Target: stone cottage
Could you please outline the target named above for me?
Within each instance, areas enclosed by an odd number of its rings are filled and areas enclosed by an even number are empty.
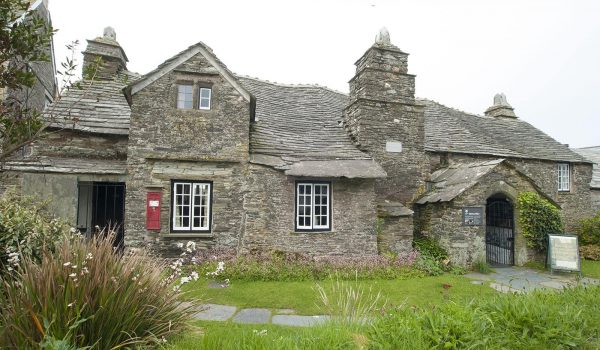
[[[12,177],[22,192],[52,199],[54,210],[87,234],[110,223],[121,225],[118,243],[130,248],[145,246],[169,256],[179,242],[193,240],[201,247],[295,251],[315,255],[371,255],[387,251],[401,253],[410,250],[414,233],[437,238],[449,251],[454,262],[466,265],[483,258],[494,264],[521,264],[531,257],[519,233],[514,204],[518,192],[535,191],[560,207],[569,229],[583,216],[591,215],[592,163],[517,117],[504,96],[499,94],[483,116],[467,114],[415,96],[415,75],[408,72],[408,54],[392,44],[385,28],[378,34],[373,45],[358,59],[348,95],[317,85],[284,85],[232,73],[207,45],[200,42],[180,52],[147,74],[140,75],[127,71],[128,59],[110,27],[103,36],[89,41],[84,54],[84,67],[103,58],[93,81],[84,81],[84,90],[71,90],[52,106],[54,133],[37,143],[28,157],[15,159],[4,166],[2,177]]]

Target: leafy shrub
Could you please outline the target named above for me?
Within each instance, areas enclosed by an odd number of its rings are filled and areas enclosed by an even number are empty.
[[[583,245],[585,246],[580,246],[580,254],[582,258],[589,260],[600,261],[600,245]]]
[[[62,241],[68,231],[64,222],[51,216],[45,212],[44,205],[35,202],[33,198],[20,196],[11,191],[0,198],[0,271],[12,269],[17,256],[31,257],[35,262],[41,260],[41,252],[46,248],[52,250],[58,242]]]
[[[192,259],[195,268],[201,275],[224,280],[266,281],[296,281],[323,280],[335,275],[342,279],[390,279],[411,277],[424,274],[415,269],[413,265],[419,254],[415,251],[400,256],[381,255],[358,257],[344,257],[340,256],[320,257],[312,257],[298,253],[277,251],[267,252],[257,251],[244,254],[237,254],[232,250],[204,250],[198,252]],[[219,271],[218,276],[214,274],[221,262],[223,263],[223,269]]]
[[[581,244],[585,245],[589,245],[591,244],[596,245],[600,245],[600,211],[594,217],[588,218],[583,219],[580,224],[578,231],[579,239]]]
[[[435,240],[428,237],[423,236],[419,237],[415,237],[413,241],[413,247],[419,251],[419,256],[415,264],[415,267],[429,275],[435,276],[443,274],[445,272],[452,272],[458,274],[464,273],[463,269],[454,266],[450,264],[449,256],[446,250]]]
[[[552,204],[547,200],[541,197],[537,193],[531,192],[523,192],[518,195],[517,202],[517,208],[519,211],[519,223],[521,226],[522,232],[527,241],[528,246],[540,252],[545,252],[546,246],[547,234],[558,233],[562,233],[564,229],[560,214],[559,209]]]
[[[440,262],[448,259],[448,254],[446,250],[442,247],[439,244],[436,240],[424,236],[422,237],[415,237],[413,241],[413,247],[417,249],[421,254],[429,256],[435,260]]]
[[[56,252],[44,250],[39,264],[29,257],[24,257],[21,265],[12,278],[3,280],[4,294],[3,308],[0,312],[0,347],[24,349],[39,348],[41,344],[50,344],[58,342],[66,347],[91,347],[95,349],[109,349],[162,343],[163,338],[182,330],[191,312],[191,308],[180,303],[180,292],[161,277],[165,267],[162,262],[141,253],[133,253],[120,256],[112,246],[112,234],[105,238],[64,240],[56,247]]]

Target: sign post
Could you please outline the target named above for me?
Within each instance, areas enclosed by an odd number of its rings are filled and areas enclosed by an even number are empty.
[[[548,234],[548,241],[547,264],[549,265],[551,273],[552,273],[556,270],[571,272],[578,272],[581,277],[581,268],[578,244],[578,236],[570,234]]]

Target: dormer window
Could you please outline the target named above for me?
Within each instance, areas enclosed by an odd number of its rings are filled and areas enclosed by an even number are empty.
[[[190,84],[179,84],[178,89],[177,108],[182,109],[193,109],[193,86]]]
[[[210,110],[211,108],[211,96],[212,92],[211,88],[205,87],[201,87],[199,90],[199,109],[204,110]]]
[[[558,191],[562,192],[566,192],[570,191],[570,168],[568,163],[559,163],[558,166]]]

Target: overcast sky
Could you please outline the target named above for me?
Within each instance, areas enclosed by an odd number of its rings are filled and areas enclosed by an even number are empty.
[[[409,73],[417,75],[416,92],[418,97],[428,98],[467,112],[481,114],[491,105],[495,93],[504,92],[517,115],[561,142],[576,147],[600,145],[600,1],[567,0],[561,1],[539,0],[465,1],[461,0],[411,1],[358,0],[354,1],[303,0],[299,1],[227,1],[59,0],[51,0],[49,5],[55,29],[59,30],[55,37],[56,58],[60,63],[67,54],[66,44],[77,39],[81,42],[80,51],[85,48],[85,40],[101,35],[105,26],[112,26],[129,59],[128,69],[142,74],[196,42],[203,41],[235,73],[283,83],[314,83],[345,92],[354,73],[354,62],[371,46],[381,26],[388,27],[393,44],[409,54]]]

